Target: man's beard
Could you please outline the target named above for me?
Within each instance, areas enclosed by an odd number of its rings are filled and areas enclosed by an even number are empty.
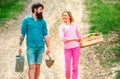
[[[43,17],[42,12],[40,13],[36,13],[37,19],[43,19]]]

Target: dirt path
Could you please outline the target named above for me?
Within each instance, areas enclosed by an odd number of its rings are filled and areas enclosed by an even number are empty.
[[[48,24],[49,31],[51,40],[51,55],[54,60],[55,58],[55,62],[54,64],[50,69],[46,67],[44,60],[48,57],[45,54],[44,56],[43,63],[42,65],[40,79],[65,79],[64,74],[64,57],[63,53],[62,44],[59,38],[58,31],[58,27],[61,23],[61,12],[63,12],[65,10],[69,10],[72,12],[75,19],[75,21],[78,26],[81,33],[83,34],[87,33],[89,28],[89,24],[85,23],[82,22],[82,20],[85,16],[83,12],[84,12],[85,7],[83,4],[84,0],[31,0],[31,1],[27,7],[26,5],[25,11],[21,14],[19,15],[17,20],[12,20],[6,23],[5,27],[7,28],[0,34],[0,73],[0,79],[20,79],[20,76],[24,78],[22,79],[28,79],[28,74],[27,76],[28,69],[27,62],[25,58],[25,65],[24,72],[20,74],[15,72],[14,70],[15,62],[15,57],[18,52],[17,53],[18,48],[18,44],[20,31],[20,24],[23,18],[31,13],[30,7],[32,3],[39,1],[43,3],[45,7],[44,14],[44,16]],[[95,61],[94,58],[95,58],[94,53],[93,54],[87,52],[91,49],[82,49],[80,60],[79,69],[79,79],[108,79],[106,78],[95,78],[90,74],[94,71],[90,71],[95,68],[94,67],[93,65],[88,65],[96,63],[95,66],[98,67],[99,67],[99,61],[94,62]],[[24,40],[23,49],[23,53],[26,59],[25,51],[26,49],[25,45],[25,42]],[[89,57],[92,61],[92,62],[87,62],[89,61]],[[90,57],[89,53],[90,54],[92,55]],[[90,68],[92,69],[89,69]]]
[[[45,8],[44,12],[44,16],[47,21],[49,28],[50,35],[51,41],[51,56],[55,59],[55,63],[50,70],[46,66],[44,61],[47,57],[45,54],[42,66],[40,79],[64,79],[64,59],[62,45],[60,39],[59,41],[58,31],[58,27],[61,23],[61,12],[65,10],[70,10],[75,18],[77,24],[78,24],[80,31],[85,32],[87,32],[88,28],[87,26],[87,28],[83,30],[83,24],[81,21],[81,20],[83,16],[84,5],[83,4],[83,0],[71,0],[73,1],[65,0],[56,0],[52,1],[48,0],[37,0],[40,1],[44,4]],[[31,4],[37,1],[35,0],[31,0],[30,5],[26,6],[26,7],[25,11],[21,14],[19,15],[17,20],[13,20],[6,23],[5,28],[6,26],[6,30],[4,30],[4,32],[0,34],[0,54],[0,79],[19,79],[20,77],[21,76],[25,79],[28,79],[27,73],[28,71],[27,67],[28,69],[27,63],[25,58],[25,66],[24,71],[21,75],[18,73],[14,72],[15,61],[15,57],[18,52],[17,53],[18,47],[19,36],[20,30],[20,25],[21,21],[25,16],[29,15],[31,11],[30,8]],[[79,66],[79,79],[82,79],[83,75],[81,74],[83,71],[83,67],[81,63]],[[26,56],[25,54],[26,46],[25,48],[25,43],[24,41],[23,49],[24,53],[24,56]]]

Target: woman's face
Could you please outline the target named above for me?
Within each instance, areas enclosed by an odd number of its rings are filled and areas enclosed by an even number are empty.
[[[68,12],[66,12],[62,14],[62,18],[64,23],[71,21],[70,20],[70,16],[66,13]]]

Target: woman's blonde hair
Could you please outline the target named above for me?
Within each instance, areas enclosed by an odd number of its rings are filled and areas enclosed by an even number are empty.
[[[64,13],[67,13],[70,18],[70,23],[74,22],[74,19],[71,12],[69,11],[65,11],[62,13],[62,17]]]

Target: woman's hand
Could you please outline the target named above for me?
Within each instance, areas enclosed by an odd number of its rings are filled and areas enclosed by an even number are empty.
[[[78,42],[81,42],[81,38],[80,39],[79,37]]]

